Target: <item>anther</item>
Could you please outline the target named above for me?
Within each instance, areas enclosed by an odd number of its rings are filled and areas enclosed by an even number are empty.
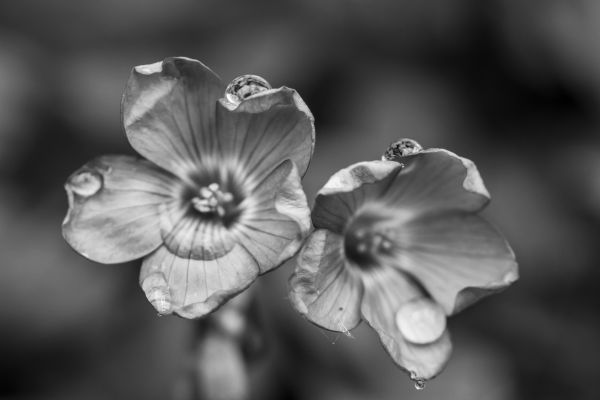
[[[198,192],[198,196],[192,198],[191,202],[193,206],[198,212],[208,214],[217,214],[220,218],[226,215],[227,211],[234,199],[234,196],[228,192],[222,192],[218,183],[212,183],[205,187],[201,187]]]

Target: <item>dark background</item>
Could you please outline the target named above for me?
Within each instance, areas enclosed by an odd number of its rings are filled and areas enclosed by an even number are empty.
[[[447,369],[423,391],[415,391],[408,377],[393,365],[371,330],[361,325],[350,338],[321,331],[295,314],[285,297],[290,264],[262,278],[255,284],[267,353],[250,361],[254,399],[445,399],[468,400],[539,399],[600,399],[600,243],[600,120],[600,3],[596,0],[487,0],[329,0],[265,0],[255,1],[195,0],[21,0],[0,2],[0,398],[121,399],[172,399],[186,380],[195,323],[172,317],[158,319],[137,284],[139,262],[113,267],[92,263],[71,251],[61,237],[60,226],[68,204],[62,186],[67,176],[91,157],[108,153],[132,153],[120,125],[120,97],[131,67],[178,54],[202,60],[227,81],[248,72],[263,76],[275,87],[285,85],[298,89],[316,117],[317,149],[304,183],[310,199],[334,171],[357,161],[379,158],[388,143],[399,137],[413,137],[425,147],[445,147],[476,162],[494,199],[484,214],[505,232],[520,262],[521,281],[502,294],[488,299],[450,320],[455,350]]]

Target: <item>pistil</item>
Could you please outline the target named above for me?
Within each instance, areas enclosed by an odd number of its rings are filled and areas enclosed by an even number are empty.
[[[191,202],[194,208],[201,214],[215,214],[221,217],[225,216],[228,210],[233,206],[234,198],[233,193],[222,191],[218,183],[211,183],[210,185],[199,188],[198,195],[192,198]]]

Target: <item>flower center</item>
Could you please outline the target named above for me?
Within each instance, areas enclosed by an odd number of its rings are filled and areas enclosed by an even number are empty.
[[[347,258],[362,269],[367,269],[375,266],[379,264],[378,260],[379,256],[389,254],[393,248],[393,244],[383,233],[362,227],[355,229],[349,229],[345,236],[344,243],[344,250]]]
[[[197,195],[191,199],[191,203],[195,210],[204,215],[215,215],[221,217],[229,214],[235,206],[233,193],[222,191],[220,185],[217,183],[212,183],[207,186],[204,186],[200,188]]]

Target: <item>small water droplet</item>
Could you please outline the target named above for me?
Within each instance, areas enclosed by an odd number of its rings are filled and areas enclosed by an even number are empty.
[[[102,175],[95,171],[89,170],[85,170],[77,172],[70,177],[67,183],[68,188],[73,192],[78,195],[84,197],[89,197],[97,193],[101,189],[103,184],[103,180]]]
[[[414,383],[414,385],[416,390],[422,390],[425,388],[426,382],[424,379],[420,379],[417,375],[415,371],[410,371],[410,378]]]
[[[415,380],[414,383],[415,389],[420,391],[424,389],[426,384],[424,380]]]
[[[395,161],[399,161],[399,158],[409,155],[415,154],[421,152],[423,149],[419,143],[412,139],[404,138],[391,143],[382,156],[382,160]]]
[[[243,75],[234,79],[227,87],[225,93],[226,100],[231,103],[237,105],[249,97],[261,92],[271,89],[270,84],[262,77],[255,75]]]

